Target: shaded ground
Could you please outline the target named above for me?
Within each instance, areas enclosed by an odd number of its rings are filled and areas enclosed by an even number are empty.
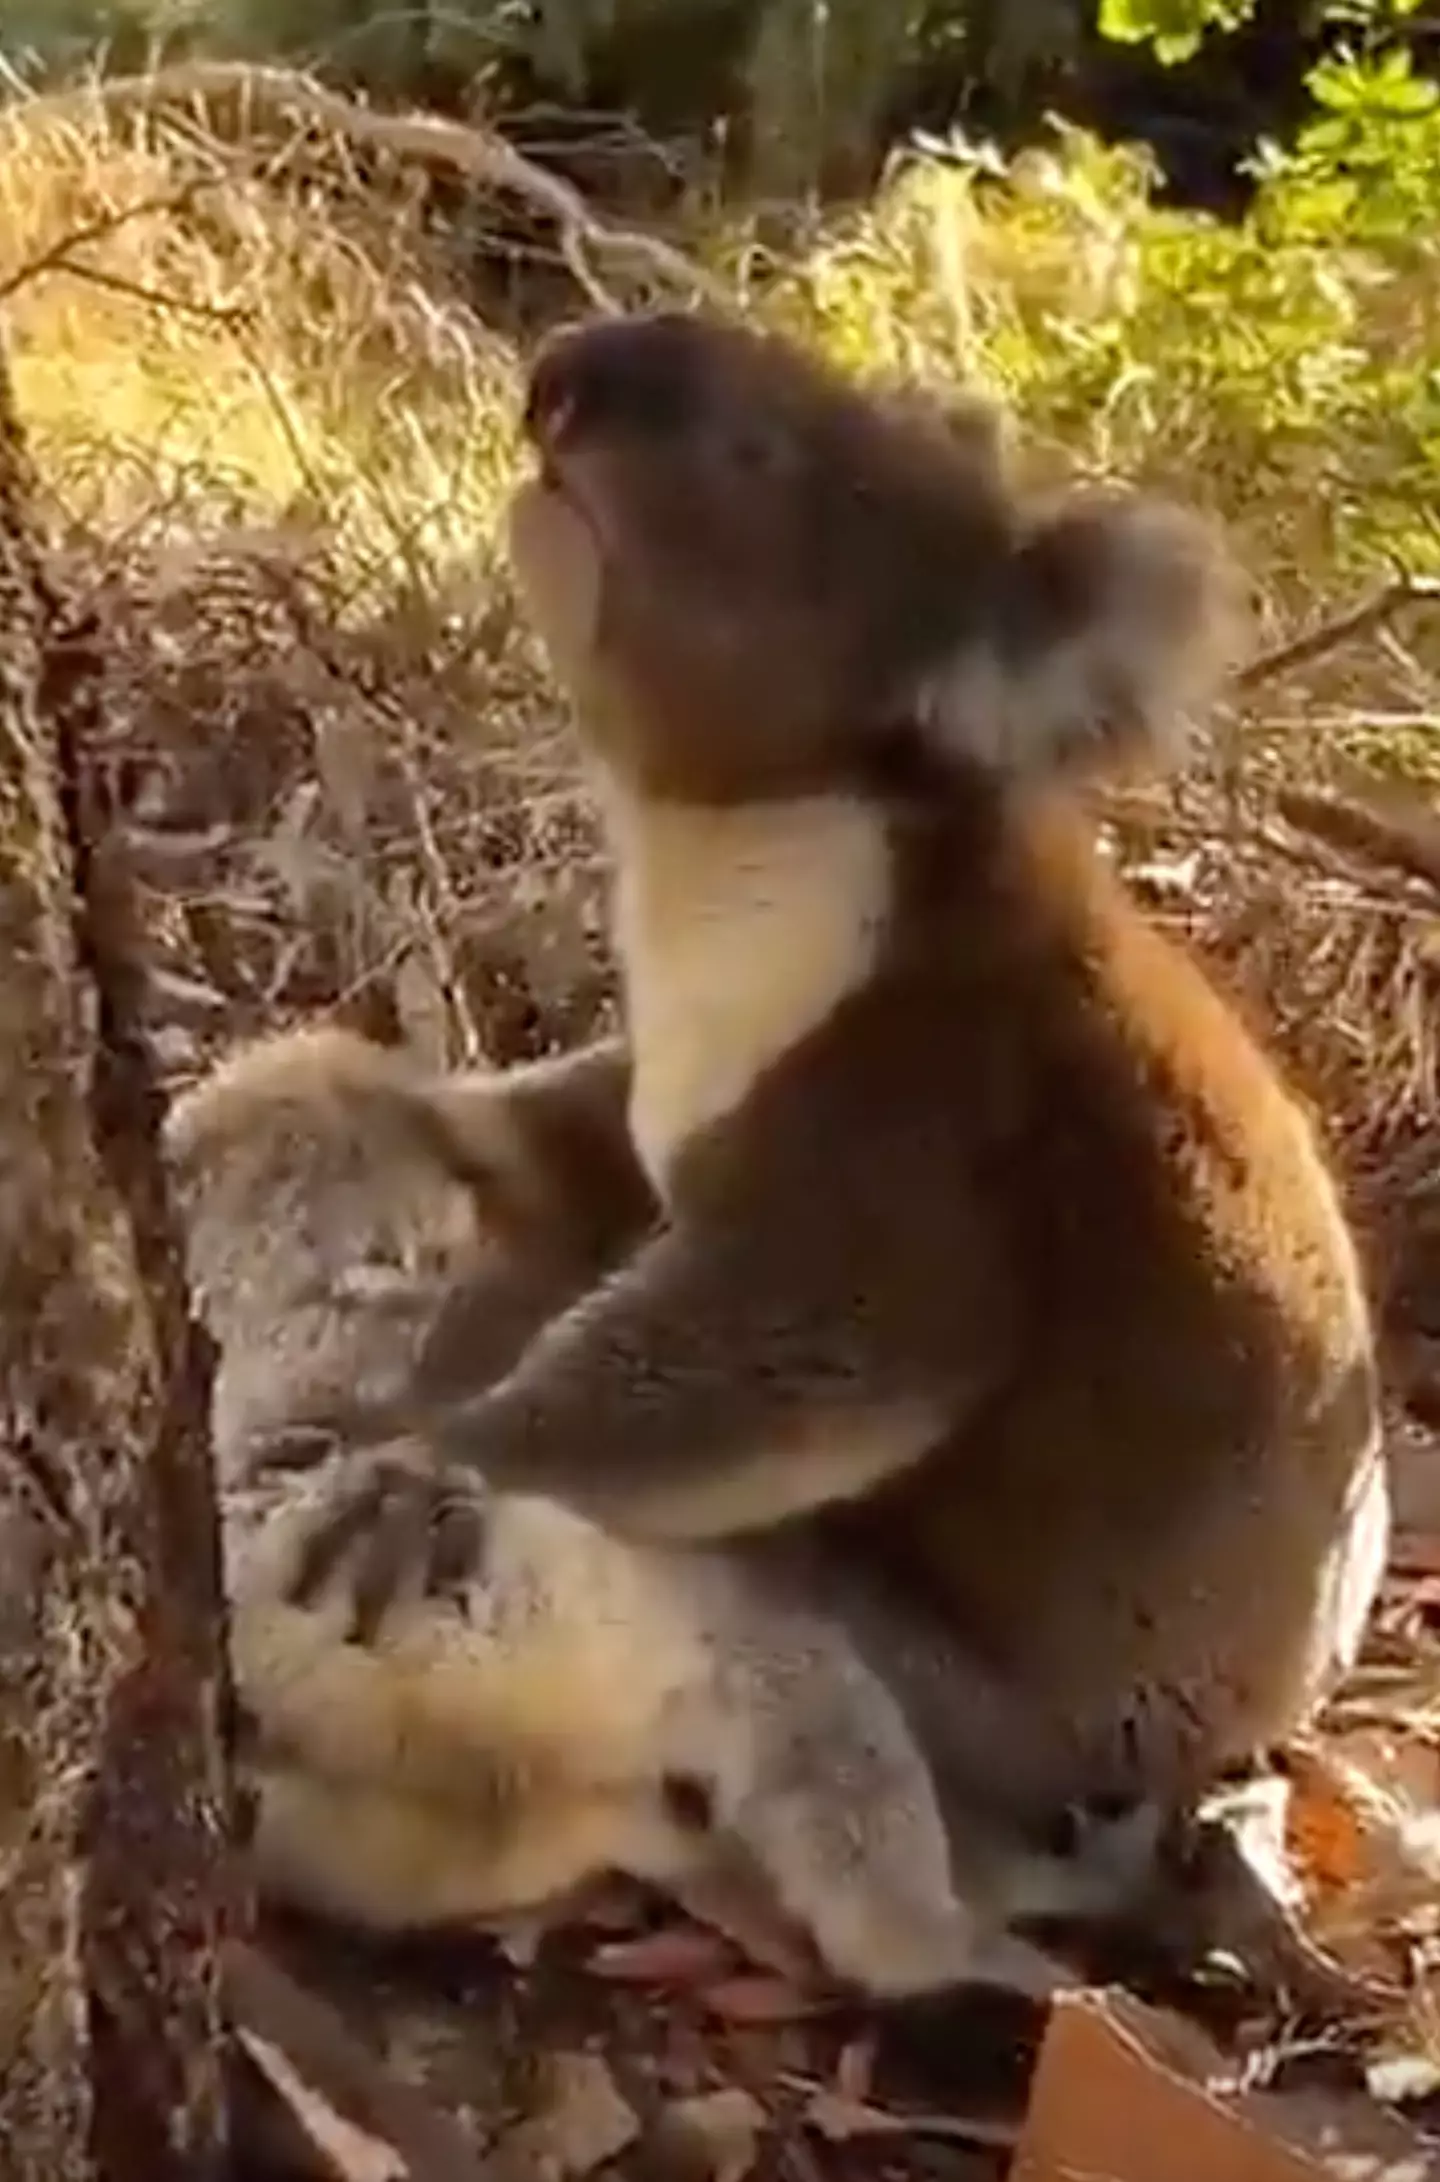
[[[291,1925],[276,1947],[296,1973],[326,1992],[367,2044],[474,2125],[478,2143],[498,2150],[506,2182],[549,2173],[579,2176],[611,2163],[624,2175],[786,2178],[786,2182],[892,2174],[926,2182],[961,2182],[1002,2171],[1004,2153],[964,2142],[962,2122],[1018,2120],[1041,2025],[1033,2011],[989,2000],[948,2010],[946,2022],[922,2027],[844,2014],[787,2026],[719,2026],[685,1998],[652,1996],[592,1974],[584,1962],[595,1935],[578,1931],[555,1935],[532,1968],[516,1971],[480,1942],[374,1950]],[[872,2069],[864,2046],[879,2029]]]

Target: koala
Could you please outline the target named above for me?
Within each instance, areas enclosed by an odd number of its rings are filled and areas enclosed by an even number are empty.
[[[467,1470],[453,1480],[420,1541],[406,1541],[370,1602],[340,1537],[302,1606],[290,1599],[313,1508],[355,1457],[295,1432],[352,1373],[379,1388],[404,1373],[428,1316],[461,1291],[471,1329],[465,1369],[505,1372],[541,1324],[633,1243],[652,1209],[624,1122],[622,1054],[607,1048],[485,1079],[427,1077],[411,1058],[336,1030],[306,1030],[241,1048],[174,1104],[166,1131],[185,1218],[191,1289],[219,1349],[215,1418],[234,1667],[246,1725],[240,1756],[255,1815],[252,1854],[262,1895],[379,1931],[512,1922],[547,1911],[611,1869],[660,1885],[704,1915],[728,1905],[802,1935],[823,1977],[896,1999],[962,1982],[997,1982],[1042,1998],[1070,1973],[1012,1926],[1034,1917],[1104,1917],[1145,1878],[1160,1821],[1144,1804],[1082,1806],[1063,1735],[880,1586],[832,1568],[810,1541],[768,1540],[720,1550],[636,1546],[543,1497],[493,1493]],[[615,1162],[560,1164],[597,1122],[618,1144]],[[578,1105],[574,1131],[556,1121],[565,1097]]]
[[[433,1462],[395,1466],[379,1496],[352,1466],[313,1517],[312,1551],[363,1502],[374,1548],[460,1465],[496,1491],[545,1495],[638,1547],[707,1548],[798,1532],[926,1603],[966,1653],[1074,1736],[1080,1765],[1181,1806],[1299,1724],[1356,1651],[1386,1555],[1389,1517],[1370,1313],[1349,1228],[1310,1116],[1190,950],[1154,927],[1098,852],[1086,791],[1116,771],[1176,762],[1186,721],[1214,692],[1243,626],[1237,577],[1200,519],[1146,498],[1086,490],[1029,498],[984,435],[844,378],[782,337],[712,316],[662,311],[582,324],[550,337],[530,368],[523,417],[536,462],[510,509],[509,550],[520,592],[572,706],[615,862],[612,923],[631,1058],[628,1127],[661,1215],[619,1264],[541,1328],[504,1376],[436,1394],[419,1354],[404,1412]]]

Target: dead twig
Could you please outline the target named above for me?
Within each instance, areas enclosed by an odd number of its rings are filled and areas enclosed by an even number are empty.
[[[596,214],[572,185],[522,154],[497,133],[426,113],[379,114],[298,70],[220,60],[176,63],[143,76],[116,76],[73,90],[42,94],[10,110],[10,126],[33,126],[37,120],[75,121],[97,108],[105,112],[145,109],[165,102],[240,97],[254,110],[268,106],[330,129],[352,145],[364,145],[397,158],[450,170],[528,202],[556,222],[569,268],[597,308],[614,312],[618,306],[590,268],[588,251],[643,261],[665,281],[724,308],[733,308],[733,296],[700,267],[660,238],[629,227],[617,227]]]
[[[185,315],[225,325],[244,325],[254,317],[253,311],[242,305],[216,305],[151,288],[142,283],[129,280],[108,270],[73,261],[62,251],[53,261],[52,269],[127,297],[152,309]]]
[[[1301,666],[1377,628],[1409,605],[1440,601],[1440,579],[1403,573],[1392,580],[1371,598],[1258,655],[1234,673],[1231,688],[1246,693]]]
[[[47,273],[59,270],[74,272],[86,270],[75,263],[76,252],[107,238],[126,225],[154,213],[171,216],[186,209],[202,190],[218,186],[223,177],[194,178],[177,190],[150,196],[108,211],[66,233],[0,281],[0,304],[7,302],[22,289]]]

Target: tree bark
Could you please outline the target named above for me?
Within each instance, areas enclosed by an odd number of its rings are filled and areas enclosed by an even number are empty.
[[[205,2182],[223,2170],[226,2048],[219,2026],[218,1942],[240,1915],[226,1900],[228,1816],[221,1729],[228,1688],[207,1420],[209,1363],[188,1315],[156,1131],[157,1096],[135,1004],[138,978],[120,831],[107,807],[99,646],[52,592],[38,542],[31,474],[0,353],[0,2174],[9,2182]]]

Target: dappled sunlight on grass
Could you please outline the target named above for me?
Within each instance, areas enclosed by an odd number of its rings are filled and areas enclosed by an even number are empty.
[[[210,187],[189,151],[98,120],[91,127],[32,121],[22,107],[6,116],[0,165],[0,282],[16,284],[9,305],[18,393],[48,476],[74,519],[113,528],[159,498],[180,509],[276,520],[302,510],[372,562],[387,543],[412,573],[418,564],[444,582],[449,565],[473,559],[514,459],[513,378],[509,352],[480,322],[426,280],[420,220],[404,203],[324,193],[310,180],[224,167]]]

